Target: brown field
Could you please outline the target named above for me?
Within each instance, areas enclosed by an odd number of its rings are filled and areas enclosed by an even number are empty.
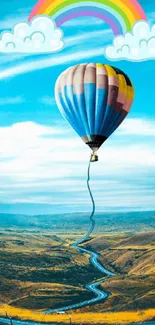
[[[16,308],[6,305],[0,307],[0,315],[5,317],[5,310],[7,310],[9,316],[22,320],[28,320],[42,322],[46,323],[53,322],[58,324],[61,323],[68,324],[70,317],[73,324],[100,324],[104,325],[113,324],[130,324],[136,322],[140,322],[151,321],[155,320],[155,309],[151,309],[139,311],[131,312],[118,312],[96,313],[74,313],[74,312],[63,315],[45,315],[36,311],[32,311],[24,309]]]
[[[147,308],[151,308],[155,306],[155,233],[139,233],[141,234],[129,235],[129,236],[122,234],[108,236],[110,235],[99,236],[88,243],[84,244],[86,248],[97,250],[100,254],[100,261],[109,269],[115,272],[116,276],[108,279],[101,285],[104,290],[112,294],[105,303],[99,305],[100,311],[127,311],[139,310]],[[98,311],[98,306],[86,307],[86,311]],[[111,237],[112,239],[112,246],[111,243]]]
[[[42,310],[59,307],[83,300],[89,299],[94,296],[84,288],[85,285],[101,277],[105,281],[100,285],[103,289],[111,294],[108,299],[104,302],[77,310],[71,313],[73,324],[126,324],[143,321],[150,321],[155,319],[155,236],[154,232],[134,234],[97,234],[88,242],[83,245],[87,248],[100,252],[100,260],[102,264],[117,274],[109,278],[103,278],[103,273],[97,271],[89,262],[89,256],[81,254],[75,249],[69,246],[75,239],[75,235],[54,235],[50,232],[36,233],[25,231],[12,232],[2,230],[0,236],[0,316],[5,316],[5,308],[10,316],[24,320],[31,320],[47,322],[68,323],[69,315],[44,315]]]

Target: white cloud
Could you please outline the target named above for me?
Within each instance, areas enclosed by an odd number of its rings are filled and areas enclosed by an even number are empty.
[[[86,180],[88,161],[90,154],[90,150],[74,132],[68,135],[67,129],[56,127],[50,127],[30,122],[23,122],[7,127],[0,127],[0,152],[1,162],[0,164],[1,202],[24,202],[58,204],[78,204],[82,207],[89,204],[90,200],[87,191],[86,184]],[[145,187],[136,183],[135,179],[143,180],[148,174],[149,169],[154,171],[155,165],[155,149],[150,140],[147,145],[135,139],[134,143],[129,141],[129,134],[135,134],[135,128],[132,129],[134,122],[144,126],[143,131],[148,130],[148,125],[149,121],[144,121],[130,119],[120,132],[120,138],[123,138],[123,143],[116,137],[106,142],[99,152],[99,163],[91,165],[92,185],[98,206],[102,204],[104,196],[104,206],[114,206],[118,205],[119,197],[123,197],[120,206],[129,206],[133,203],[130,197],[134,194],[135,206],[140,203],[145,194]],[[153,196],[151,189],[147,189],[148,199]],[[142,134],[142,127],[139,133]],[[138,196],[138,202],[135,201]],[[154,135],[154,130],[151,134]]]
[[[155,122],[153,121],[146,120],[135,118],[128,118],[122,123],[117,132],[118,135],[122,134],[125,135],[134,135],[151,136],[155,136]]]
[[[56,105],[55,99],[53,97],[47,96],[45,96],[40,99],[40,103],[50,106]]]
[[[63,44],[62,37],[63,35],[61,30],[56,28],[53,21],[47,17],[40,16],[32,20],[31,24],[25,23],[21,23],[17,24],[14,28],[13,33],[6,31],[2,33],[0,43],[0,52],[9,53],[43,53],[54,52],[59,50],[63,48]]]
[[[36,179],[62,178],[66,175],[77,176],[77,167],[79,175],[84,176],[85,174],[84,164],[86,168],[90,153],[90,150],[76,134],[74,133],[68,135],[67,129],[56,127],[50,127],[41,125],[31,122],[24,122],[22,123],[17,123],[9,127],[1,127],[0,129],[1,165],[1,172],[5,175],[13,175],[18,178],[23,177],[25,178]],[[104,150],[100,149],[99,154],[102,163],[96,172],[96,176],[105,173],[114,174],[119,173],[123,174],[122,167],[127,169],[151,166],[155,166],[155,152],[150,143],[150,147],[142,143],[131,143],[120,145],[118,140],[114,143],[113,140],[108,140],[104,145]],[[124,141],[124,134],[127,134],[126,142],[128,140],[128,134],[135,134],[134,129],[131,133],[130,124],[133,125],[134,121],[128,122],[122,131]],[[104,163],[104,171],[101,169]],[[116,147],[116,142],[118,143]]]
[[[86,58],[90,58],[96,56],[103,55],[103,48],[97,48],[90,50],[80,51],[76,53],[76,57],[74,52],[70,54],[61,55],[57,54],[57,56],[48,58],[44,58],[37,60],[36,59],[26,63],[22,63],[14,66],[10,68],[6,68],[6,69],[0,71],[0,80],[3,79],[7,78],[12,77],[33,71],[44,69],[50,67],[67,63],[71,64],[73,62],[86,59]]]
[[[136,23],[133,27],[132,33],[128,33],[124,35],[116,37],[113,42],[113,45],[105,48],[105,56],[110,60],[115,60],[113,61],[122,60],[136,61],[139,62],[154,59],[155,59],[155,23],[152,27],[145,21],[141,21]]]
[[[18,140],[20,133],[21,135],[20,140],[22,143],[22,139],[23,137],[27,139],[34,139],[34,137],[38,137],[42,136],[49,135],[61,134],[63,132],[57,128],[45,126],[29,121],[28,122],[24,122],[13,124],[12,126],[4,127],[0,127],[0,138],[1,140],[8,139],[10,138],[10,141],[14,139],[14,140]]]
[[[9,105],[20,104],[24,102],[24,98],[21,96],[18,96],[14,97],[10,97],[0,98],[0,106],[5,105]]]

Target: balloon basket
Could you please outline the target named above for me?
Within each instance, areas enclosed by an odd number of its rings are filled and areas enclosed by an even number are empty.
[[[98,155],[93,153],[91,156],[91,162],[97,162],[98,160]]]

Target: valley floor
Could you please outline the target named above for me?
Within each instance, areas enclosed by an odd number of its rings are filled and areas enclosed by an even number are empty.
[[[86,284],[101,278],[103,278],[103,274],[96,270],[89,262],[89,256],[81,254],[74,248],[69,245],[79,237],[74,233],[67,235],[40,231],[34,232],[18,230],[1,230],[0,235],[0,316],[5,316],[5,309],[10,316],[24,320],[30,320],[44,322],[69,323],[69,314],[49,315],[44,315],[43,311],[50,308],[55,308],[67,305],[91,298],[93,294],[89,292],[84,288]],[[150,321],[155,319],[155,233],[151,232],[144,232],[135,234],[127,233],[111,233],[95,234],[91,241],[87,242],[82,246],[88,249],[99,252],[100,256],[100,262],[117,275],[109,278],[105,277],[101,286],[103,290],[111,294],[107,300],[95,305],[71,312],[72,324],[127,324],[135,322]]]
[[[145,322],[150,322],[155,320],[155,309],[150,309],[141,311],[129,312],[117,312],[89,313],[85,313],[78,312],[80,313],[74,313],[74,312],[62,315],[45,315],[36,311],[33,311],[16,308],[10,308],[9,306],[5,306],[9,314],[12,318],[19,319],[23,321],[41,322],[45,323],[64,324],[69,324],[70,318],[73,324],[81,325],[81,324],[85,325],[98,324],[104,325],[115,324],[131,324]],[[0,309],[0,314],[5,317],[5,313],[2,306]]]

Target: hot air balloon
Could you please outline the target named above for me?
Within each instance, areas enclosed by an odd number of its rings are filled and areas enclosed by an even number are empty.
[[[91,161],[97,161],[98,157],[96,153],[101,146],[119,126],[123,121],[129,112],[134,98],[134,88],[128,76],[123,72],[117,68],[108,65],[91,63],[89,64],[80,64],[69,68],[60,75],[56,83],[55,90],[55,96],[58,108],[64,117],[88,146],[92,149]]]

